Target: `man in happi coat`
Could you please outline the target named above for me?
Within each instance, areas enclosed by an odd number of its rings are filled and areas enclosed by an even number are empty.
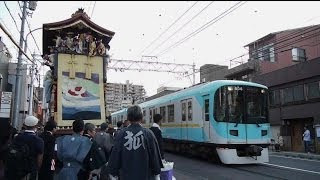
[[[140,107],[136,105],[128,108],[127,113],[128,120],[130,121],[131,125],[127,127],[122,129],[116,137],[114,146],[111,153],[108,165],[108,172],[113,176],[118,176],[122,180],[149,180],[160,179],[159,175],[163,166],[159,149],[157,141],[154,135],[151,130],[142,127],[141,124],[143,115]]]
[[[80,180],[85,179],[84,177],[79,174],[80,170],[84,168],[84,160],[90,150],[92,143],[87,137],[82,136],[84,129],[84,121],[80,119],[78,119],[73,122],[73,128],[74,134],[72,135],[66,135],[62,137],[57,138],[56,142],[57,144],[57,156],[59,160],[63,162],[63,167],[60,171],[58,175],[58,179],[61,180]]]

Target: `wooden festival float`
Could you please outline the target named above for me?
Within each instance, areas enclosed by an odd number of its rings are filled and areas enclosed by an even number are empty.
[[[45,93],[50,93],[46,101],[48,104],[48,117],[45,119],[52,119],[57,122],[59,134],[68,134],[72,132],[72,123],[75,119],[80,118],[86,122],[90,122],[98,126],[102,123],[106,121],[106,79],[106,70],[109,56],[108,52],[110,48],[109,43],[115,33],[100,26],[92,22],[83,9],[79,9],[68,19],[53,23],[43,24],[43,57],[46,61],[46,65],[50,66],[52,70],[47,73],[45,79],[46,82]]]

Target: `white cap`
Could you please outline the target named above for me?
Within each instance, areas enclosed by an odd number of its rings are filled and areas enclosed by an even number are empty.
[[[29,116],[25,118],[24,124],[29,127],[32,127],[37,125],[39,120],[34,116]]]

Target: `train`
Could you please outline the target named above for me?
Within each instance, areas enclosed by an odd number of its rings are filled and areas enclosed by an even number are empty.
[[[150,127],[153,123],[153,115],[157,113],[161,114],[163,118],[161,124],[162,135],[164,139],[164,146],[166,150],[200,156],[207,159],[217,161],[224,164],[251,164],[269,162],[268,147],[271,142],[271,134],[268,109],[268,88],[264,85],[251,82],[234,80],[219,80],[200,84],[148,101],[139,104],[143,112],[143,127]],[[121,121],[126,120],[127,109],[123,109],[111,114],[111,122],[115,125],[117,121]]]

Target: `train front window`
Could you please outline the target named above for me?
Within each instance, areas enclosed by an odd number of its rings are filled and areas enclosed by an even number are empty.
[[[241,123],[243,122],[244,114],[244,105],[243,107],[244,102],[244,98],[243,94],[244,90],[243,87],[239,86],[228,86],[227,89],[227,102],[228,112],[229,122]]]
[[[227,111],[226,102],[227,104],[226,97],[226,92],[225,87],[221,87],[216,91],[214,101],[214,119],[217,121],[225,121],[227,120],[226,109]],[[209,101],[208,99],[205,103],[205,113],[206,111],[209,115],[209,110],[206,109],[209,108]],[[209,120],[209,116],[205,118]]]
[[[266,123],[268,122],[267,113],[268,109],[267,98],[267,93],[265,89],[252,87],[247,87],[246,92],[246,105],[247,123],[253,124],[254,123],[260,124],[258,123]]]
[[[225,86],[218,89],[215,94],[214,103],[214,117],[216,121],[220,121],[236,123],[245,123],[252,124],[267,123],[268,121],[267,114],[268,110],[267,97],[266,89],[256,87],[246,86]]]

